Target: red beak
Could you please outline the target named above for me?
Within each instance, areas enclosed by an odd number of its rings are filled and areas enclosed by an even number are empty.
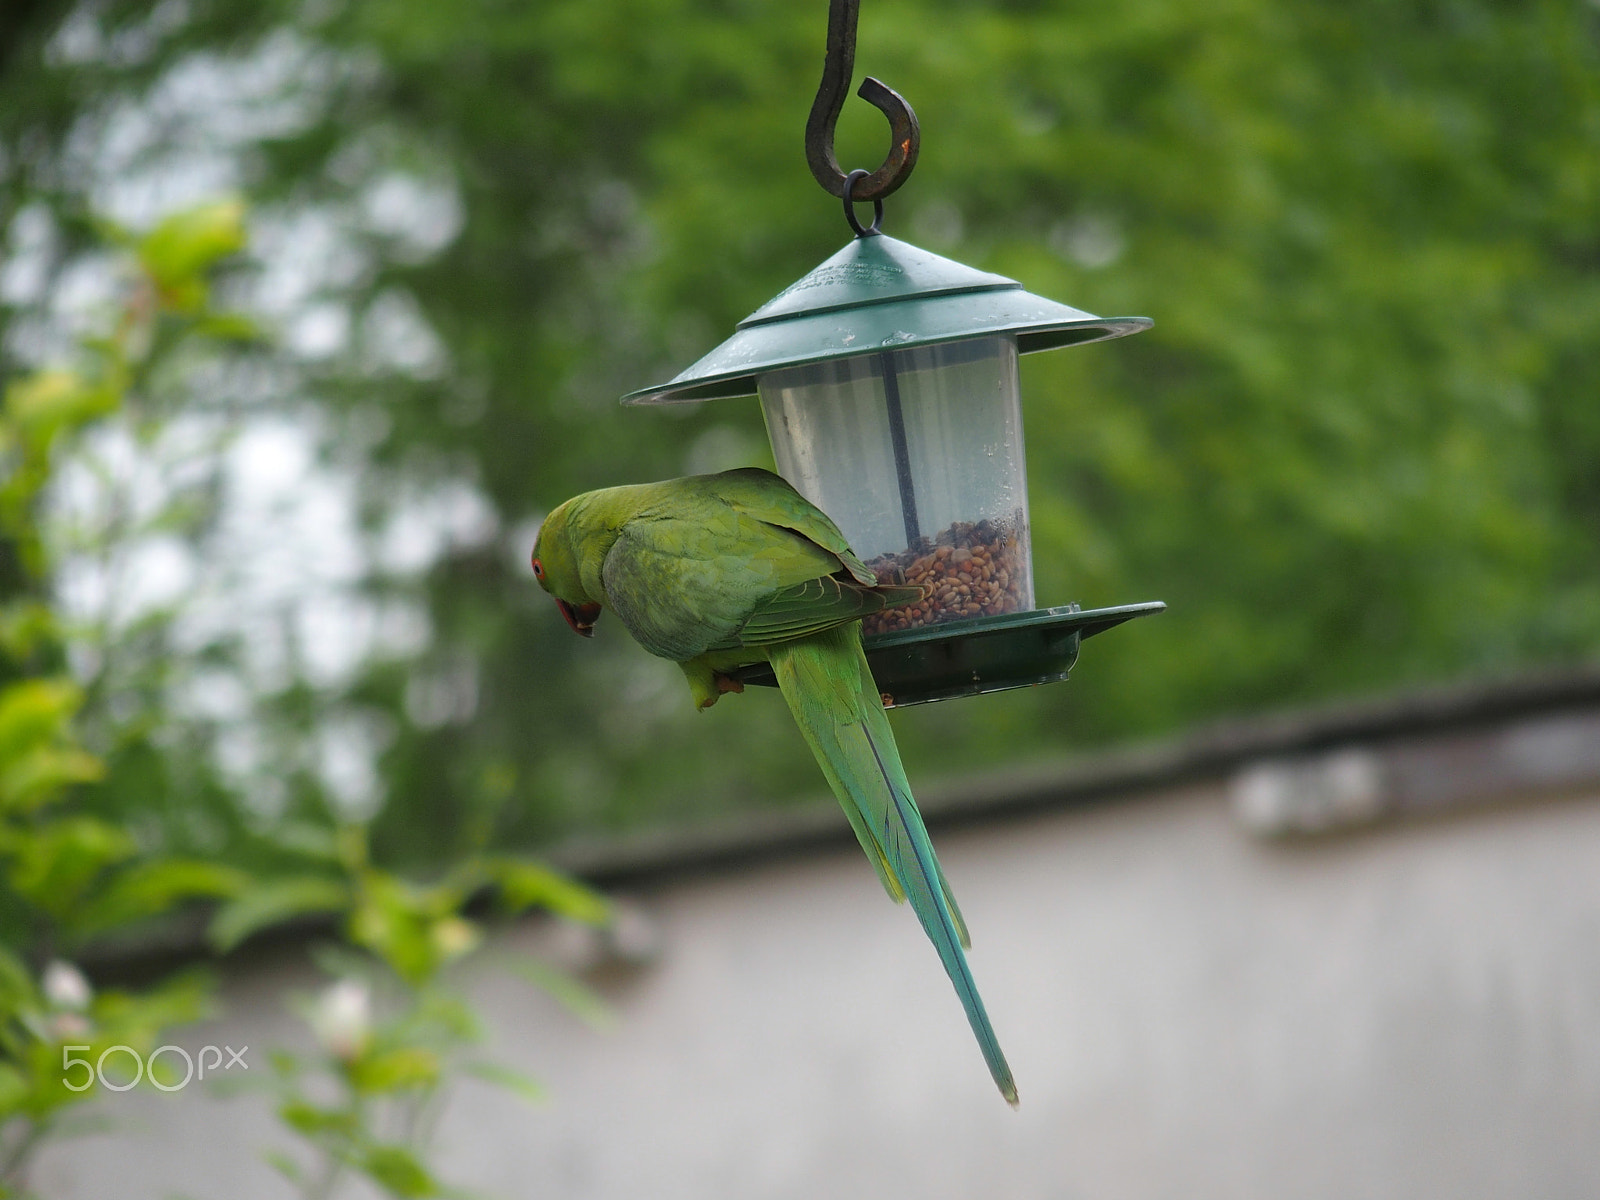
[[[583,637],[593,637],[593,625],[598,619],[602,610],[601,605],[597,604],[572,605],[558,598],[556,603],[563,616],[574,631]]]

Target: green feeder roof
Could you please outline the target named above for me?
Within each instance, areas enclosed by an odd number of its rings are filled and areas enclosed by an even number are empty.
[[[882,234],[857,238],[741,322],[733,336],[667,383],[624,395],[623,404],[690,402],[754,394],[758,375],[770,370],[879,351],[995,335],[1015,336],[1020,354],[1124,336],[1147,329],[1153,323],[1146,317],[1103,318],[1026,292],[1017,281],[961,264]]]

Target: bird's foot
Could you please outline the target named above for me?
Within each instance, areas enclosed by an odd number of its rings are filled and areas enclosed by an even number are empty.
[[[743,682],[732,676],[712,669],[703,657],[679,663],[688,681],[696,708],[702,712],[715,705],[722,695],[729,693],[741,693],[744,689]]]

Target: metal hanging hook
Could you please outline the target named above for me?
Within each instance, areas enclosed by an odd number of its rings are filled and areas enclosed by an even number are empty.
[[[814,178],[830,195],[844,198],[847,175],[838,163],[834,150],[834,132],[852,77],[860,0],[830,0],[826,55],[822,80],[807,121],[805,137],[807,160]],[[910,176],[919,154],[920,132],[914,111],[899,94],[874,78],[866,78],[856,93],[883,112],[891,124],[891,147],[882,166],[854,183],[850,195],[857,202],[878,202],[898,189]]]

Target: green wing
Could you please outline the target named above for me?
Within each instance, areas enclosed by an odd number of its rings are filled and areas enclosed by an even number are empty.
[[[853,554],[833,522],[776,476],[757,468],[680,480],[653,488],[646,501],[625,520],[603,563],[601,574],[608,604],[642,645],[653,654],[682,662],[710,651],[756,648],[834,627],[888,607],[921,599],[923,589],[903,586],[882,587]]]
[[[889,586],[867,587],[836,575],[813,579],[771,595],[758,604],[737,634],[737,645],[763,646],[807,636],[888,608],[917,601],[925,594],[922,588],[914,586]]]
[[[713,647],[739,645],[738,633],[762,601],[795,585],[841,569],[837,558],[794,533],[774,528],[722,505],[700,506],[692,514],[672,515],[658,513],[628,522],[605,557],[601,574],[609,605],[633,635],[650,652],[679,662],[696,657]]]
[[[740,512],[769,524],[792,531],[836,556],[844,567],[859,583],[870,586],[876,583],[876,577],[853,552],[843,534],[828,516],[798,493],[786,480],[761,468],[742,468],[700,478],[728,504]]]

